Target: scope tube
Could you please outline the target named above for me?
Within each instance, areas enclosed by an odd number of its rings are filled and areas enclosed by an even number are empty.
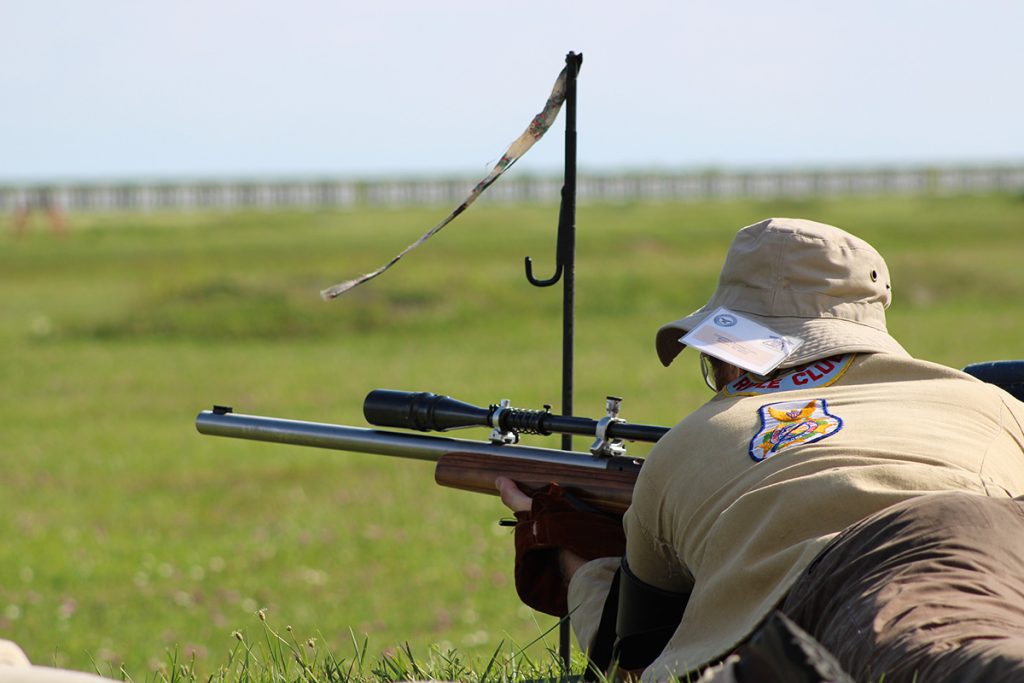
[[[498,418],[499,425],[492,425],[494,409],[480,407],[442,395],[425,392],[410,392],[379,389],[370,392],[364,401],[364,416],[369,423],[379,426],[412,429],[423,431],[444,431],[472,426],[491,427],[496,426],[505,431],[545,434],[557,433],[596,436],[598,421],[590,418],[558,415],[545,411],[521,409],[512,407],[502,408]],[[670,430],[666,427],[612,421],[605,431],[606,438],[648,442],[656,442]]]
[[[567,416],[549,414],[540,418],[539,423],[548,433],[557,433],[596,436],[598,421],[590,418]],[[608,426],[605,433],[607,438],[633,441],[656,442],[669,431],[668,427],[649,425],[635,424],[612,421]],[[503,414],[502,427],[509,429],[514,429],[514,424],[505,425],[505,421],[512,422],[513,415],[507,415],[510,409],[506,409],[506,414]]]

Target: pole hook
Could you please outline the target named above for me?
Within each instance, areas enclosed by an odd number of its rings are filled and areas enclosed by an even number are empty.
[[[544,280],[539,279],[534,276],[532,259],[528,256],[525,257],[524,264],[526,277],[529,283],[537,287],[547,287],[556,284],[562,277],[564,262],[564,247],[566,239],[565,201],[566,187],[562,187],[562,205],[559,219],[555,260],[556,268],[553,276]]]
[[[561,279],[562,271],[562,265],[561,261],[556,261],[556,269],[553,276],[545,280],[541,280],[534,277],[531,258],[527,256],[524,261],[526,278],[533,285],[539,287],[546,287],[554,285]]]
[[[556,262],[554,274],[549,278],[541,280],[534,276],[532,260],[529,256],[525,257],[524,265],[526,277],[529,283],[537,287],[549,287],[559,282],[566,269],[572,270],[575,250],[576,177],[576,80],[582,61],[582,54],[570,52],[566,57],[568,72],[566,105],[565,180],[561,190],[561,200],[557,235]]]

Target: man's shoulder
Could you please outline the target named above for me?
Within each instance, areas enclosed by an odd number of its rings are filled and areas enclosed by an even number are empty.
[[[965,371],[930,361],[912,358],[903,358],[882,354],[868,354],[855,365],[855,371],[851,371],[851,380],[865,383],[890,384],[912,381],[935,383],[934,389],[938,391],[948,391],[971,397],[975,400],[989,400],[997,402],[1011,402],[1024,407],[1022,403],[993,382],[983,380]]]

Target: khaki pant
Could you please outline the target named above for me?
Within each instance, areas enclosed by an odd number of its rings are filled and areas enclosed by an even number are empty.
[[[33,666],[22,650],[14,643],[4,640],[0,640],[0,683],[114,683],[111,680],[87,673],[46,667]]]
[[[922,683],[1024,681],[1024,501],[957,493],[926,495],[894,505],[847,529],[813,562],[791,590],[779,609],[826,647],[856,680],[895,683],[915,681]]]

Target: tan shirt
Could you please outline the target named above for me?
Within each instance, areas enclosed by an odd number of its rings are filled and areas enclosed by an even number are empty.
[[[800,573],[834,536],[851,524],[898,501],[932,492],[956,490],[996,497],[1024,496],[1024,405],[1001,390],[952,369],[898,355],[870,354],[825,360],[768,386],[750,387],[750,378],[742,378],[674,427],[650,452],[636,485],[632,506],[625,515],[629,567],[641,580],[667,590],[693,591],[681,624],[660,657],[644,672],[644,681],[663,680],[720,659],[744,639],[781,600]],[[578,640],[585,648],[594,635],[615,560],[606,559],[588,563],[572,578],[569,603]]]

